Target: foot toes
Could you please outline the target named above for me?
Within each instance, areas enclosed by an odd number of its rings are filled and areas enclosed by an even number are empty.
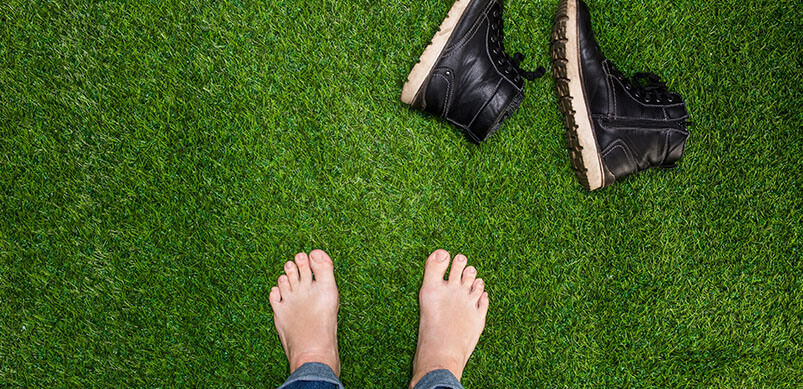
[[[449,283],[455,285],[460,285],[461,283],[462,274],[467,262],[467,258],[461,254],[457,254],[452,262],[450,271],[449,276]]]
[[[471,289],[477,273],[476,268],[469,266],[465,268],[462,274],[461,285],[467,289]]]
[[[478,304],[478,308],[484,317],[487,313],[489,306],[489,299],[488,294],[487,292],[483,292],[479,300]]]
[[[306,253],[298,253],[295,257],[295,264],[298,269],[301,283],[307,283],[311,282],[312,278],[312,274],[309,263],[309,259]]]
[[[282,275],[278,278],[277,282],[279,290],[283,299],[286,299],[290,293],[292,289],[291,288],[287,275]]]
[[[471,289],[471,295],[479,299],[484,291],[484,284],[483,279],[479,278],[475,280],[474,279]]]
[[[444,275],[449,262],[449,253],[445,250],[439,249],[430,254],[427,260],[425,267],[424,279],[423,281],[424,285],[438,285],[444,282]]]
[[[294,289],[299,283],[299,276],[298,269],[294,262],[289,261],[285,263],[284,269],[290,284],[291,288]]]
[[[335,284],[335,280],[333,272],[333,262],[326,252],[322,250],[317,249],[310,252],[309,258],[311,259],[310,264],[315,281],[327,284]]]
[[[269,301],[273,309],[275,310],[278,305],[281,301],[281,295],[280,291],[278,287],[274,286],[273,288],[272,286],[269,296]]]

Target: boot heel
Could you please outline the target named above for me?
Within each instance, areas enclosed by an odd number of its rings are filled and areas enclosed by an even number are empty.
[[[406,104],[413,105],[415,99],[427,78],[429,78],[433,67],[443,51],[460,19],[465,11],[473,0],[457,0],[453,5],[429,44],[421,55],[418,62],[413,68],[407,77],[407,81],[402,88],[401,101]]]

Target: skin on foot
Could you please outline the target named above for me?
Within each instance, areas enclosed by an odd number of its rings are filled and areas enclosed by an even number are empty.
[[[443,279],[449,263],[449,253],[444,250],[436,250],[427,259],[423,283],[419,295],[419,300],[421,313],[417,349],[413,365],[413,377],[409,386],[412,387],[429,372],[440,369],[446,369],[452,372],[458,380],[462,377],[463,370],[479,339],[484,327],[489,304],[488,294],[484,290],[484,282],[476,277],[477,271],[473,266],[467,266],[467,258],[460,254],[454,257],[447,281]]]
[[[274,322],[289,363],[290,374],[304,364],[310,362],[323,363],[331,367],[336,375],[340,376],[340,363],[336,333],[337,329],[337,315],[339,307],[339,296],[333,273],[333,261],[323,250],[313,250],[309,255],[302,253],[297,254],[294,261],[289,261],[284,265],[285,274],[278,278],[277,285],[271,289],[269,300],[274,313]]]

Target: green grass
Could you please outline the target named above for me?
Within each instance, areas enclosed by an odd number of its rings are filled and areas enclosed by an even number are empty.
[[[349,388],[402,387],[409,378],[417,328],[417,294],[425,256],[437,247],[467,254],[485,279],[492,299],[487,328],[463,378],[468,387],[803,386],[803,194],[803,69],[803,12],[799,1],[595,0],[590,3],[598,39],[606,54],[626,72],[654,70],[686,98],[694,122],[686,154],[678,170],[646,172],[593,194],[583,191],[572,174],[550,77],[529,84],[522,107],[489,142],[477,147],[436,117],[409,110],[398,98],[407,73],[449,9],[451,1],[96,1],[11,1],[0,4],[0,385],[75,386],[279,385],[286,377],[286,362],[273,326],[267,294],[286,261],[299,251],[322,247],[334,257],[341,295],[340,336],[344,382]],[[547,65],[551,20],[557,1],[510,1],[506,5],[506,46],[527,55],[526,66]]]

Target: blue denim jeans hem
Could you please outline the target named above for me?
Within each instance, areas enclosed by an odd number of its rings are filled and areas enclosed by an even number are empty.
[[[343,385],[330,367],[322,363],[312,362],[310,363],[305,363],[290,375],[285,382],[279,389],[344,389]]]
[[[464,388],[456,377],[448,370],[444,369],[435,370],[428,373],[415,385],[414,389],[464,389]]]
[[[279,389],[344,389],[343,384],[339,380],[330,367],[324,364],[312,362],[314,363],[306,363],[293,372]],[[445,369],[440,369],[428,373],[415,385],[414,389],[464,389],[455,376],[449,371]]]

